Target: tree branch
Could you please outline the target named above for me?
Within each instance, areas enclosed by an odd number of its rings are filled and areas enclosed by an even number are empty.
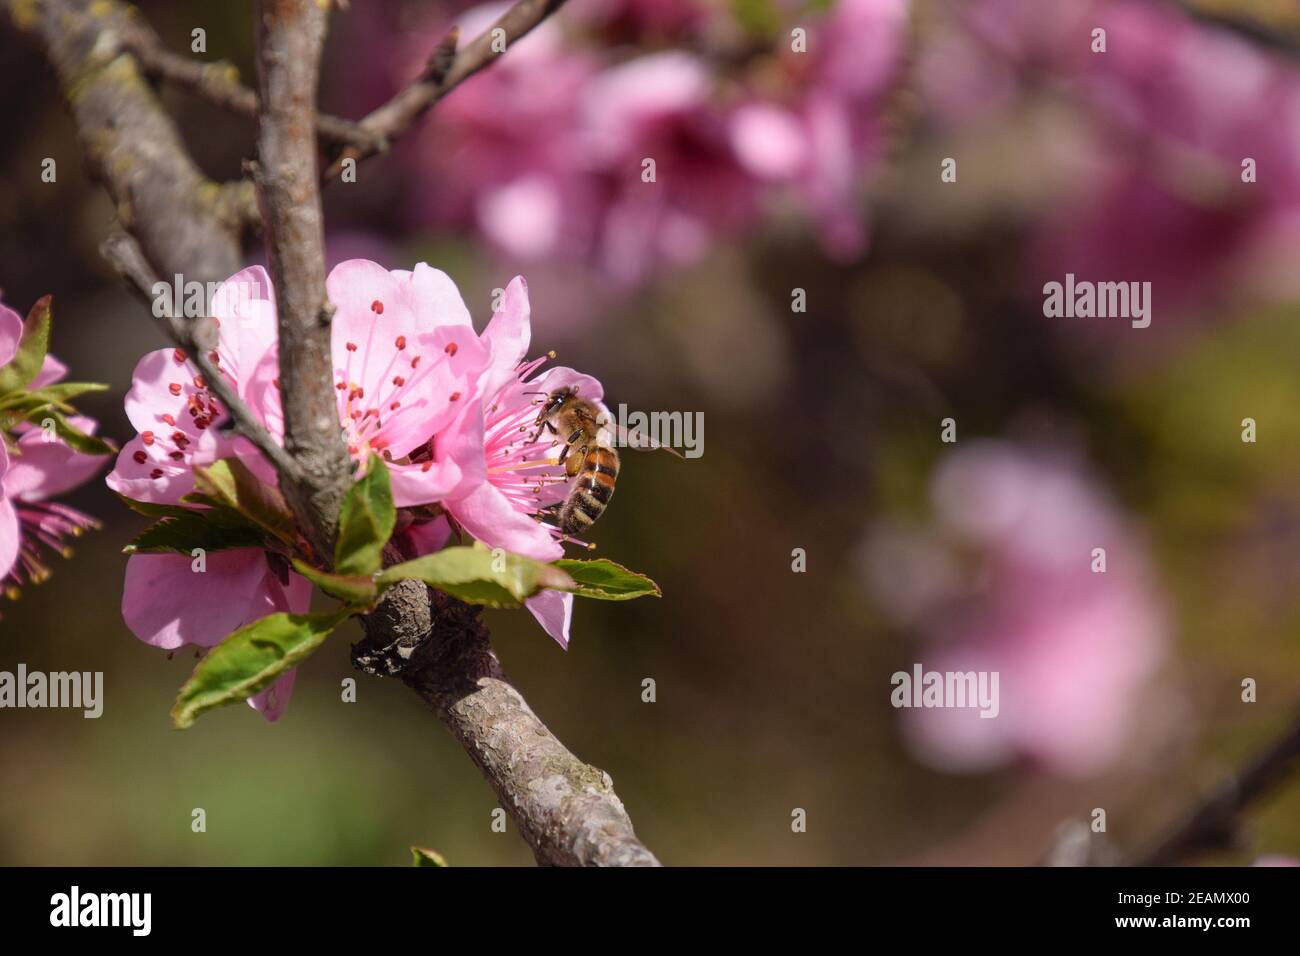
[[[15,0],[0,0],[16,28],[42,47],[72,113],[91,176],[105,187],[116,208],[118,216],[158,272],[201,282],[224,280],[240,268],[239,226],[229,220],[219,198],[222,188],[202,175],[189,156],[175,128],[121,41],[132,29],[134,10],[115,0],[44,0],[40,4]]]
[[[226,61],[197,61],[168,49],[158,35],[143,19],[134,18],[122,38],[123,45],[136,59],[145,75],[163,80],[204,100],[221,109],[255,120],[259,111],[258,95],[240,82],[238,68]],[[317,114],[316,131],[322,139],[342,144],[356,144],[381,150],[386,146],[371,133],[351,121],[326,114]]]
[[[375,136],[378,144],[387,144],[407,131],[420,116],[462,82],[491,64],[517,40],[532,30],[563,4],[565,0],[519,0],[487,30],[457,53],[456,48],[458,34],[455,28],[440,42],[431,55],[424,71],[416,81],[360,121],[360,127]],[[347,158],[359,161],[379,151],[379,147],[373,144],[347,146],[330,166],[325,175],[326,180],[335,178]]]
[[[637,839],[630,820],[608,774],[577,759],[546,727],[505,677],[476,609],[409,579],[391,589],[377,611],[362,620],[366,636],[351,649],[354,666],[366,673],[398,677],[428,703],[478,766],[542,865],[593,866],[659,866],[656,857]]]
[[[260,104],[257,160],[254,176],[277,303],[279,331],[279,383],[285,422],[285,447],[297,463],[300,474],[290,476],[283,493],[322,561],[332,556],[340,505],[351,480],[351,463],[341,435],[334,385],[330,322],[333,310],[326,297],[323,222],[318,183],[315,125],[319,65],[329,8],[313,0],[259,0],[257,7],[257,57]]]
[[[1133,861],[1134,866],[1166,866],[1200,853],[1232,846],[1239,834],[1239,817],[1250,805],[1281,784],[1292,774],[1300,770],[1300,713],[1280,737],[1239,771],[1228,778],[1185,814],[1171,831]]]

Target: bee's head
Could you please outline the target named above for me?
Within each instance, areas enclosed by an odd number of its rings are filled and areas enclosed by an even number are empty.
[[[540,413],[541,417],[548,417],[556,413],[577,394],[576,386],[567,386],[553,390],[547,395]]]

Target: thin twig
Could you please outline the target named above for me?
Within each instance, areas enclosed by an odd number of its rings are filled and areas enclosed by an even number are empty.
[[[190,323],[168,311],[158,319],[159,325],[172,341],[183,350],[198,368],[209,389],[216,394],[230,415],[238,431],[258,448],[281,473],[296,474],[297,465],[238,395],[225,375],[209,357],[209,352],[216,347],[217,330],[210,320],[200,319]],[[127,285],[150,309],[150,314],[155,316],[153,290],[160,280],[143,255],[138,243],[124,232],[113,232],[101,245],[100,251]]]
[[[326,297],[323,222],[318,183],[315,123],[319,65],[327,24],[328,7],[313,0],[260,0],[257,6],[257,54],[259,94],[258,157],[253,177],[261,212],[271,274],[276,293],[279,343],[279,384],[284,412],[285,446],[300,470],[282,490],[321,559],[332,554],[339,509],[351,479],[351,463],[342,436],[334,387],[330,321],[334,310]]]
[[[457,53],[458,32],[453,28],[436,47],[420,77],[386,103],[362,119],[358,124],[384,144],[394,141],[409,129],[420,116],[462,82],[492,63],[520,39],[563,5],[564,0],[519,0],[490,27]],[[359,161],[379,151],[374,145],[346,147],[325,173],[325,180],[336,178],[346,159]]]
[[[1239,835],[1240,815],[1252,804],[1280,785],[1300,769],[1300,714],[1276,741],[1225,781],[1186,813],[1168,834],[1158,840],[1134,861],[1135,865],[1148,866],[1170,865],[1197,854],[1231,846]]]
[[[147,24],[137,18],[122,38],[123,45],[137,59],[145,75],[157,78],[194,95],[221,109],[252,119],[257,118],[259,106],[257,93],[240,83],[238,68],[226,61],[197,61],[170,50]],[[357,144],[381,150],[386,144],[355,122],[326,114],[316,116],[316,131],[322,139],[341,144]]]

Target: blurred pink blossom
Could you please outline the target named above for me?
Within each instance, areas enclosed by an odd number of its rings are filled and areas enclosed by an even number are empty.
[[[598,67],[586,54],[567,48],[558,24],[549,20],[511,45],[511,55],[462,84],[415,132],[410,155],[415,165],[414,211],[420,223],[474,229],[505,255],[530,260],[588,248],[593,240],[599,197],[589,175],[581,141],[580,106],[583,91]],[[441,33],[430,30],[415,32],[394,62],[403,73],[416,72]],[[472,9],[457,20],[463,38],[472,38],[487,30],[508,4],[493,4]]]
[[[841,0],[809,33],[806,53],[783,49],[781,96],[757,93],[732,116],[732,138],[741,161],[757,178],[795,187],[819,225],[824,249],[835,258],[848,259],[861,254],[866,242],[864,176],[881,152],[880,105],[902,61],[909,5],[905,0]]]
[[[1000,676],[1000,711],[995,718],[981,718],[977,709],[938,708],[907,711],[902,717],[906,738],[921,760],[952,771],[986,770],[1026,756],[1065,776],[1096,774],[1117,759],[1129,744],[1139,699],[1165,654],[1165,610],[1139,539],[1121,512],[1077,463],[1063,456],[1005,442],[981,441],[954,452],[938,467],[930,492],[937,519],[929,531],[875,533],[866,545],[865,558],[869,585],[884,611],[921,632],[926,645],[916,658],[929,671],[997,671]],[[1094,572],[1094,548],[1105,548],[1105,572]],[[914,578],[925,575],[924,588]]]
[[[1269,296],[1300,292],[1290,261],[1300,229],[1300,68],[1219,27],[1191,20],[1172,5],[1136,0],[1083,0],[1048,5],[1030,0],[973,0],[955,8],[958,30],[942,30],[943,42],[929,52],[924,69],[926,97],[951,119],[1013,102],[1007,88],[1045,89],[1076,107],[1080,124],[1072,150],[1092,153],[1096,170],[1042,209],[1034,228],[1029,288],[1072,271],[1081,281],[1150,280],[1163,309],[1203,308],[1206,295],[1237,292],[1246,277]],[[1106,52],[1092,52],[1094,28],[1106,30]],[[1257,182],[1242,182],[1242,163],[1254,159]]]
[[[809,51],[780,56],[781,83],[771,81],[771,56],[735,68],[710,51],[702,33],[689,51],[581,45],[578,31],[566,30],[564,17],[549,20],[514,44],[511,56],[462,84],[419,129],[410,156],[417,186],[416,225],[474,230],[507,259],[588,263],[617,286],[632,287],[666,270],[697,262],[719,239],[740,236],[757,222],[769,193],[793,194],[817,221],[827,250],[840,257],[856,256],[864,246],[862,179],[880,149],[878,117],[884,92],[897,70],[906,23],[907,0],[845,0],[830,13],[809,18]],[[718,15],[694,4],[619,4],[573,10],[580,23],[640,23],[647,32],[687,30],[686,24]],[[417,31],[395,62],[403,75],[414,75],[440,31]],[[458,20],[463,36],[475,36],[489,27],[506,5],[495,4],[470,10]],[[788,44],[784,28],[773,41]]]
[[[572,0],[567,6],[567,14],[588,26],[598,29],[612,42],[640,42],[679,39],[704,28],[710,18],[719,16],[719,5],[705,0]]]
[[[661,268],[687,265],[704,256],[718,235],[733,233],[752,221],[757,212],[757,182],[740,163],[730,138],[727,114],[714,103],[714,79],[703,61],[682,52],[665,52],[638,57],[603,71],[586,86],[583,100],[584,150],[598,172],[604,204],[598,228],[597,262],[606,274],[625,284],[639,283]],[[653,181],[647,165],[653,161]]]

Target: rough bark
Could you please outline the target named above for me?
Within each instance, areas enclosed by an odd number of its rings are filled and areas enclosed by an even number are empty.
[[[608,774],[578,759],[547,728],[507,680],[476,609],[410,579],[394,588],[377,611],[362,621],[366,637],[353,647],[353,665],[367,673],[398,677],[428,703],[476,763],[533,850],[538,863],[545,865],[621,866],[658,866],[658,860],[636,837],[633,826]]]
[[[331,560],[339,509],[350,480],[351,464],[341,435],[333,378],[330,323],[333,310],[326,297],[323,219],[319,195],[315,127],[319,66],[329,8],[312,0],[260,0],[257,9],[257,56],[260,105],[257,162],[254,175],[276,299],[279,328],[280,391],[285,421],[284,445],[300,471],[287,482],[283,493],[322,561]]]

